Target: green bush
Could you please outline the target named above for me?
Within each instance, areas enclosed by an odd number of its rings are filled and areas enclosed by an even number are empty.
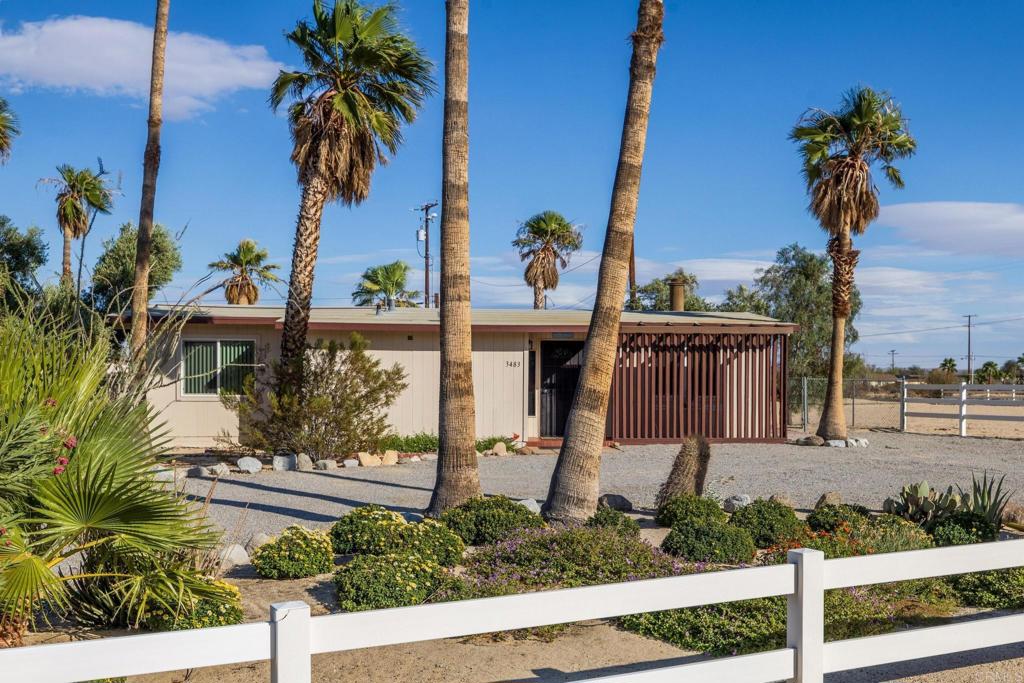
[[[421,432],[416,434],[405,436],[390,434],[383,437],[379,443],[378,450],[394,450],[404,453],[424,453],[437,452],[439,445],[438,435],[425,432]]]
[[[728,517],[716,501],[709,498],[688,494],[684,494],[671,498],[658,508],[655,519],[658,525],[665,527],[672,527],[681,521],[687,520],[718,521],[725,522]]]
[[[500,436],[491,436],[476,440],[475,445],[476,451],[482,453],[493,448],[497,443],[502,442],[505,444],[506,448],[509,453],[514,453],[517,448],[515,443],[511,438]]]
[[[539,515],[529,510],[524,506],[503,496],[477,497],[445,512],[440,520],[456,533],[468,545],[482,545],[495,542],[515,529],[544,527],[544,521]]]
[[[843,524],[853,527],[859,527],[869,519],[869,511],[865,507],[857,505],[840,504],[838,505],[826,505],[813,511],[807,518],[807,524],[814,531],[820,531],[833,532]]]
[[[619,534],[631,537],[638,537],[640,532],[640,526],[638,522],[621,511],[608,508],[599,508],[595,514],[585,523],[590,527],[601,527],[615,530]]]
[[[749,532],[745,529],[718,521],[700,520],[683,520],[674,525],[662,544],[662,549],[670,554],[690,561],[720,564],[736,564],[752,561],[756,551],[753,541]]]
[[[446,526],[435,520],[427,519],[421,522],[405,524],[399,528],[399,536],[397,552],[409,552],[418,554],[422,557],[431,559],[443,567],[455,566],[461,559],[465,549],[463,542],[458,535]]]
[[[337,570],[334,577],[340,608],[349,612],[417,605],[426,602],[444,583],[448,576],[445,570],[431,559],[412,553],[391,553],[383,555],[358,555]]]
[[[302,527],[293,525],[285,529],[280,536],[258,547],[252,554],[251,561],[257,573],[262,577],[274,579],[290,579],[307,577],[330,572],[334,565],[334,556],[331,537],[325,532],[306,529]]]
[[[858,538],[876,554],[925,549],[933,546],[932,537],[916,524],[898,516],[890,514],[883,514],[871,520],[870,524],[858,531]]]
[[[211,595],[197,599],[190,603],[181,605],[176,612],[162,607],[148,611],[143,620],[148,629],[156,631],[184,630],[238,624],[244,620],[239,589],[226,581],[209,579],[207,584],[216,591]]]
[[[932,533],[936,546],[952,546],[994,541],[998,536],[998,527],[987,519],[986,515],[976,512],[961,511],[956,513],[937,525]]]
[[[790,507],[778,502],[758,499],[734,512],[730,518],[729,523],[736,527],[747,529],[758,548],[768,548],[797,537],[802,531],[803,525]]]
[[[1024,609],[1024,567],[1010,569],[975,573],[952,576],[946,579],[960,602],[965,606],[996,609]]]
[[[400,514],[378,505],[367,505],[352,510],[333,524],[329,531],[335,552],[341,554],[369,554],[380,555],[398,550],[400,528],[407,523]]]

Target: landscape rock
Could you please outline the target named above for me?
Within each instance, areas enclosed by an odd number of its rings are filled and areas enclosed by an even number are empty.
[[[751,496],[744,494],[739,494],[728,497],[723,503],[723,507],[726,512],[732,513],[739,509],[748,505],[752,502]]]
[[[1024,524],[1024,506],[1014,503],[1008,503],[1004,509],[1002,519],[1003,523],[1019,524]]]
[[[331,459],[324,459],[316,461],[315,466],[316,470],[332,470],[338,468],[338,464],[335,460]]]
[[[381,464],[385,466],[393,466],[398,464],[399,456],[398,452],[394,450],[386,450],[380,458],[381,460]]]
[[[199,478],[207,476],[210,476],[209,468],[201,466],[193,466],[188,468],[186,472],[186,476],[190,478]]]
[[[382,461],[380,457],[366,452],[361,452],[356,455],[360,467],[378,467],[382,465]]]
[[[518,504],[522,505],[531,511],[535,513],[540,514],[541,510],[541,506],[536,500],[532,499],[525,499],[516,501]]]
[[[794,501],[787,494],[782,493],[778,494],[774,494],[769,497],[769,501],[778,503],[786,506],[795,509],[796,505]]]
[[[508,454],[507,445],[502,441],[498,441],[491,449],[494,455],[504,456]]]
[[[598,500],[598,508],[608,508],[623,512],[631,512],[633,509],[633,505],[629,499],[624,496],[617,494],[602,494]]]
[[[821,495],[821,496],[816,503],[814,509],[817,510],[827,505],[841,505],[843,501],[841,494],[837,491],[828,491]]]
[[[342,466],[346,468],[352,468],[360,466],[360,461],[357,459],[346,459],[342,462]]]
[[[435,453],[425,453],[420,455],[421,459],[424,461],[435,461],[438,459],[438,455]]]
[[[218,478],[229,475],[231,470],[228,464],[220,462],[208,467],[207,472],[209,476]]]
[[[819,447],[825,445],[825,440],[821,437],[817,435],[808,435],[795,441],[796,445],[805,446],[812,446]]]
[[[521,455],[535,455],[539,453],[539,449],[535,447],[529,446],[525,446],[519,449],[518,449],[517,453]]]
[[[483,457],[487,455],[491,455],[493,453],[489,450],[482,453],[478,451],[476,453],[477,458]]]
[[[413,455],[409,457],[401,460],[400,459],[400,463],[416,463],[421,462],[421,457],[417,455]]]
[[[410,512],[402,512],[402,516],[407,522],[412,523],[416,523],[424,521],[424,515],[420,513]]]
[[[255,532],[246,545],[247,552],[251,554],[257,548],[273,540],[271,536],[262,532]]]
[[[250,560],[249,554],[243,546],[238,544],[231,544],[223,548],[218,555],[222,570],[227,571],[234,567],[249,564]]]
[[[825,443],[826,446],[836,448],[847,448],[847,440],[827,440]]]
[[[244,473],[253,474],[260,472],[262,468],[262,463],[257,459],[251,456],[247,456],[238,459],[236,464],[240,471]]]
[[[314,468],[314,464],[310,456],[304,453],[299,453],[295,459],[295,468],[299,471],[312,471]]]
[[[868,447],[869,441],[865,438],[854,438],[852,437],[847,439],[847,447]]]
[[[275,471],[290,471],[296,469],[296,456],[292,454],[273,455],[272,468]]]

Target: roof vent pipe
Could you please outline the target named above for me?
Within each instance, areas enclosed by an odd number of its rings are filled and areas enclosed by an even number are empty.
[[[685,284],[683,280],[679,278],[668,279],[670,294],[670,310],[674,312],[681,312],[685,311]]]

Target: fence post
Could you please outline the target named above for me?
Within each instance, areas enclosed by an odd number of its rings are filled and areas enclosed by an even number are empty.
[[[271,604],[270,620],[271,624],[271,683],[311,683],[310,606],[300,600]]]
[[[959,401],[958,421],[959,423],[959,434],[962,438],[967,436],[967,405],[968,391],[966,382],[961,382]]]
[[[907,418],[906,414],[907,410],[907,386],[905,377],[900,377],[900,403],[899,428],[900,432],[905,432],[907,425]]]
[[[852,413],[851,426],[856,427],[856,401],[857,393],[856,389],[857,385],[857,379],[851,379],[852,387]]]
[[[808,379],[805,375],[802,379],[802,431],[806,432],[808,428]]]
[[[795,592],[787,598],[787,646],[795,649],[795,683],[823,683],[824,621],[824,555],[821,551],[802,548],[788,551],[787,560],[795,568]]]

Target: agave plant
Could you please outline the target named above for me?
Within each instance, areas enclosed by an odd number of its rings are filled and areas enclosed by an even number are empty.
[[[954,492],[952,486],[942,493],[931,487],[926,480],[915,484],[906,485],[902,488],[898,498],[887,498],[882,505],[884,512],[902,517],[919,525],[929,532],[938,524],[962,509],[961,496]]]
[[[972,487],[970,493],[958,486],[959,494],[963,502],[964,509],[981,515],[998,527],[1000,526],[1005,508],[1013,494],[1013,492],[1003,490],[1004,475],[997,480],[994,476],[990,479],[986,470],[980,482],[972,472]]]

